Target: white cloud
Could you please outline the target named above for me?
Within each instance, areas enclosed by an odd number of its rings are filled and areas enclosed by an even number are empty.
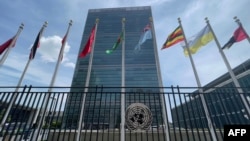
[[[62,38],[56,35],[53,36],[45,37],[43,37],[41,38],[40,42],[40,46],[38,52],[41,56],[42,60],[46,62],[56,62],[58,58],[59,52],[61,48],[62,43],[61,45]],[[66,54],[69,50],[70,47],[67,43],[65,46],[64,54]]]
[[[74,69],[75,67],[75,63],[69,62],[68,62],[64,63],[64,65],[65,67],[69,67]]]
[[[183,18],[188,19],[192,19],[194,18],[193,15],[198,13],[201,14],[202,10],[204,7],[203,7],[204,5],[205,4],[200,1],[193,1],[193,2],[189,4],[185,10]]]
[[[52,36],[46,37],[42,37],[40,41],[40,46],[38,52],[41,56],[42,60],[46,62],[57,62],[59,53],[62,45],[61,40],[62,42],[62,38],[56,35]],[[68,54],[70,50],[70,46],[69,46],[68,42],[66,42],[64,50],[63,58],[62,62],[66,67],[70,67],[74,68],[74,64],[75,65],[72,61],[71,63],[70,60],[71,59],[67,58],[67,54]]]
[[[162,77],[164,86],[174,85],[185,86],[197,86],[190,62],[188,58],[184,56],[180,43],[168,49],[161,51],[160,49],[166,38],[178,25],[177,17],[181,17],[186,36],[187,38],[201,30],[206,24],[203,18],[208,17],[221,45],[228,41],[237,26],[233,19],[234,16],[238,16],[242,22],[247,32],[250,33],[249,14],[249,10],[250,0],[242,0],[235,2],[235,0],[210,0],[209,2],[205,0],[191,0],[187,1],[165,0],[108,0],[104,1],[98,0],[86,1],[78,0],[70,1],[50,2],[52,5],[48,5],[46,0],[40,3],[32,3],[32,6],[23,5],[23,3],[15,3],[14,8],[12,3],[6,1],[0,6],[4,12],[0,13],[1,17],[6,17],[0,25],[0,29],[5,29],[0,34],[1,39],[9,38],[13,34],[7,32],[17,30],[12,27],[18,26],[21,22],[25,22],[25,28],[18,40],[17,47],[13,49],[6,61],[5,65],[12,68],[14,71],[6,71],[10,68],[0,68],[0,80],[8,79],[8,84],[16,84],[21,72],[22,72],[27,61],[28,56],[27,49],[23,49],[33,43],[35,39],[30,35],[36,35],[41,22],[48,20],[50,29],[46,30],[45,35],[55,35],[53,36],[47,36],[42,38],[36,57],[32,62],[25,78],[30,81],[48,85],[55,67],[61,45],[61,37],[56,35],[63,35],[65,26],[62,22],[70,19],[74,20],[69,40],[69,44],[66,44],[65,52],[58,76],[57,84],[62,85],[70,84],[72,80],[73,69],[75,66],[75,61],[78,51],[82,33],[87,15],[88,9],[121,7],[134,6],[152,6],[152,14],[153,14],[156,37],[159,53]],[[218,51],[216,44],[214,42],[207,45],[194,55],[194,60],[202,85],[204,85],[215,79],[222,74],[227,72],[225,65]],[[232,68],[238,65],[248,59],[250,53],[249,44],[246,40],[241,42],[234,44],[231,49],[224,51]],[[60,9],[54,9],[55,4],[60,5]],[[30,83],[26,79],[24,83]],[[13,26],[13,22],[18,25]],[[9,9],[13,12],[8,13]],[[12,76],[11,79],[6,76]]]

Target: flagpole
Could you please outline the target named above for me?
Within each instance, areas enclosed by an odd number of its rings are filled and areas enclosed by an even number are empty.
[[[92,50],[90,55],[88,69],[86,78],[84,91],[83,98],[82,102],[80,115],[78,125],[77,134],[76,141],[80,141],[80,138],[81,128],[84,127],[83,117],[85,102],[86,97],[88,90],[90,78],[92,68],[92,64],[94,51],[96,36],[97,29],[98,27],[99,20],[97,17],[95,25],[95,31],[93,44],[92,48],[91,46]]]
[[[154,25],[152,17],[149,18],[149,20],[151,25],[152,31],[151,29],[153,38],[154,50],[156,55],[155,56],[157,68],[158,74],[159,83],[161,88],[160,91],[163,94],[160,94],[161,100],[162,112],[163,120],[165,125],[164,127],[164,131],[166,132],[165,136],[167,141],[171,140],[170,139],[168,127],[169,127],[167,117],[166,108],[164,101],[165,97],[163,93],[164,93],[163,88],[162,80],[161,75],[159,60],[158,55],[156,40]]]
[[[66,42],[70,27],[71,27],[73,21],[71,19],[69,23],[69,24],[65,37],[65,42],[63,42],[59,53],[57,61],[55,70],[51,80],[50,85],[48,91],[50,93],[46,94],[44,102],[45,102],[47,103],[42,106],[44,107],[41,107],[41,115],[42,115],[41,118],[44,114],[46,118],[47,115],[48,117],[48,113],[46,108],[49,103],[50,95],[50,94],[52,91],[54,85],[58,70],[61,60],[63,56],[63,53]],[[40,118],[38,123],[38,127],[37,125],[38,129],[44,121],[44,119]],[[36,115],[40,114],[38,113],[40,110],[38,110]],[[36,119],[35,117],[34,122],[35,124]]]
[[[241,22],[240,21],[237,17],[236,15],[234,18],[236,23],[241,27],[247,37],[248,42],[250,43],[250,37],[249,36],[243,27]]]
[[[178,18],[179,23],[181,28],[182,29],[185,43],[189,56],[190,60],[193,70],[196,80],[198,86],[199,94],[205,113],[206,118],[208,123],[208,127],[211,133],[213,140],[213,141],[217,141],[215,130],[213,126],[212,121],[210,117],[211,117],[209,113],[207,104],[206,103],[203,90],[200,82],[196,68],[194,64],[194,63],[191,52],[189,48],[189,46],[186,38],[185,35],[181,22],[180,18]]]
[[[11,50],[13,45],[16,41],[18,37],[23,29],[24,25],[22,22],[21,25],[20,25],[18,30],[14,38],[11,42],[7,49],[2,57],[0,61],[0,66],[2,66],[6,59]]]
[[[45,103],[47,104],[42,105],[45,107],[41,107],[41,115],[45,115],[45,117],[48,116],[47,109],[46,111],[46,107],[49,103],[50,95],[50,91],[51,93],[52,91],[57,74],[58,70],[61,60],[61,58],[62,58],[65,46],[67,37],[68,34],[73,21],[71,19],[69,23],[69,24],[65,37],[65,42],[63,42],[60,50],[57,62],[54,73],[52,77],[48,91],[49,92],[47,95],[46,93],[45,99]],[[41,118],[40,117],[38,124],[38,129],[42,123],[43,125],[44,120]],[[35,123],[37,119],[36,120],[37,116],[36,116],[33,121],[33,123]],[[40,110],[37,110],[37,114],[35,115],[38,115]]]
[[[121,91],[121,128],[120,126],[121,130],[121,134],[120,139],[121,141],[125,141],[125,18],[122,18],[122,31],[123,35],[122,44],[122,66],[121,75],[122,73],[121,80],[122,78],[121,83],[122,81],[121,86],[122,86]]]
[[[213,35],[218,48],[221,55],[228,70],[230,75],[237,90],[240,95],[240,97],[247,111],[248,115],[250,115],[250,109],[246,100],[243,94],[244,93],[234,73],[231,68],[231,67],[224,53],[221,48],[221,46],[211,26],[209,22],[208,18],[205,18],[205,20],[211,31]]]
[[[71,20],[70,20],[68,28],[66,33],[65,37],[64,41],[65,40],[62,44],[58,58],[56,66],[54,73],[52,77],[52,79],[50,83],[50,86],[48,92],[52,92],[52,91],[54,84],[57,74],[60,63],[62,60],[60,59],[62,59],[65,46],[67,38],[70,28],[72,25],[73,21]]]
[[[30,63],[31,59],[29,59],[21,76],[18,83],[13,96],[11,99],[10,103],[3,118],[1,122],[1,127],[3,126],[6,121],[7,118],[13,105],[17,98],[19,87],[20,87],[24,76]],[[48,22],[45,22],[40,31],[41,34],[39,35],[42,35],[42,33],[45,27],[47,26]]]

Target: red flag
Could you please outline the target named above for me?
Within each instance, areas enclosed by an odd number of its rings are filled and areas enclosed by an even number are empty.
[[[61,42],[62,43],[62,47],[66,42],[66,38],[68,34],[67,32],[66,34],[63,38]],[[61,57],[60,60],[61,62],[63,59],[63,50],[62,49],[64,48],[61,47],[59,55]]]
[[[14,38],[14,37],[10,39],[1,45],[0,46],[0,55],[9,47],[12,42]],[[13,48],[15,46],[15,42],[12,46]]]
[[[81,58],[85,57],[88,53],[90,53],[92,49],[92,45],[95,37],[95,33],[96,27],[95,25],[92,29],[91,33],[87,42],[84,48],[80,54],[79,57]]]
[[[244,31],[241,26],[237,29],[236,30],[234,33],[234,37],[236,42],[239,42],[247,38],[247,36],[245,32]]]
[[[247,38],[247,36],[245,32],[244,31],[241,26],[239,27],[235,30],[234,34],[229,40],[222,48],[223,49],[227,48],[228,50],[235,42],[239,42]]]
[[[61,45],[65,44],[66,39],[67,35],[67,33],[63,38],[61,42],[63,44]]]

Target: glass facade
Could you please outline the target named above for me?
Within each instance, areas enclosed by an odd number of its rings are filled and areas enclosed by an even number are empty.
[[[152,14],[151,7],[147,6],[142,7],[130,7],[118,8],[96,9],[90,9],[87,18],[80,47],[79,53],[81,52],[88,38],[97,18],[99,19],[99,21],[96,33],[95,44],[93,52],[93,60],[89,83],[89,88],[86,97],[84,115],[84,128],[90,128],[91,124],[102,122],[103,126],[107,124],[110,128],[117,128],[120,124],[120,96],[121,88],[107,88],[110,87],[121,87],[122,83],[121,77],[122,63],[122,45],[120,44],[116,50],[111,54],[106,54],[106,49],[111,49],[122,31],[122,18],[125,18],[125,67],[126,107],[131,103],[140,102],[145,104],[150,107],[154,117],[153,123],[162,122],[160,113],[157,118],[155,112],[161,113],[160,98],[159,93],[154,95],[154,92],[159,92],[159,88],[161,86],[161,78],[158,63],[157,47],[154,43],[154,39],[149,39],[141,45],[141,50],[137,51],[134,50],[139,40],[145,26],[150,23],[149,18],[152,18]],[[71,93],[68,98],[66,106],[66,126],[69,125],[75,127],[78,121],[81,107],[81,103],[83,95],[75,94],[73,92],[84,92],[90,56],[89,54],[84,58],[79,58],[77,61],[72,83]],[[148,93],[148,95],[140,98],[140,93]],[[95,87],[104,87],[101,89],[93,88]],[[107,93],[102,96],[102,91]],[[152,33],[154,33],[154,27],[152,27]],[[158,88],[153,88],[149,89],[149,87],[158,87]],[[113,117],[110,119],[105,117]],[[94,95],[89,93],[94,92]]]
[[[222,128],[226,124],[250,124],[249,116],[244,105],[240,96],[228,72],[220,77],[205,86],[204,87],[205,93],[204,95],[213,124],[217,128]],[[190,95],[193,99],[177,107],[172,108],[173,116],[173,120],[174,124],[183,127],[187,126],[192,127],[201,128],[208,127],[206,118],[200,98],[197,94],[197,91]],[[250,104],[250,60],[247,61],[236,67],[233,71],[235,74],[240,85],[247,103]],[[194,123],[197,119],[202,119],[203,122],[196,124],[191,125],[190,123]],[[192,121],[185,125],[185,120]],[[195,113],[194,115],[188,115],[191,111]],[[197,104],[199,106],[193,106]],[[177,115],[179,116],[177,119]]]

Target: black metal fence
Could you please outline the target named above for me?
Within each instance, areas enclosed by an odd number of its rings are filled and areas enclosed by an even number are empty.
[[[0,140],[6,141],[10,141],[14,140],[19,141],[23,140],[30,141],[44,140],[55,141],[76,141],[79,134],[81,141],[112,141],[123,140],[121,136],[122,131],[120,127],[121,121],[121,95],[125,95],[125,108],[134,103],[142,103],[148,107],[152,113],[152,124],[146,129],[130,130],[125,125],[125,135],[124,140],[129,141],[161,141],[165,140],[176,141],[202,141],[223,140],[224,125],[239,124],[250,124],[250,117],[249,113],[250,101],[250,88],[237,88],[243,90],[244,93],[239,94],[236,88],[202,88],[203,92],[197,90],[200,88],[182,87],[144,88],[126,87],[124,93],[121,92],[121,88],[115,87],[89,87],[87,93],[77,92],[78,88],[62,87],[54,87],[52,92],[48,92],[48,87],[38,87],[27,86],[19,88],[19,92],[15,92],[15,87],[0,87],[0,119],[1,123],[0,132]],[[84,102],[84,109],[82,113],[80,112]],[[80,120],[81,113],[84,117]],[[86,96],[83,103],[84,95]]]

